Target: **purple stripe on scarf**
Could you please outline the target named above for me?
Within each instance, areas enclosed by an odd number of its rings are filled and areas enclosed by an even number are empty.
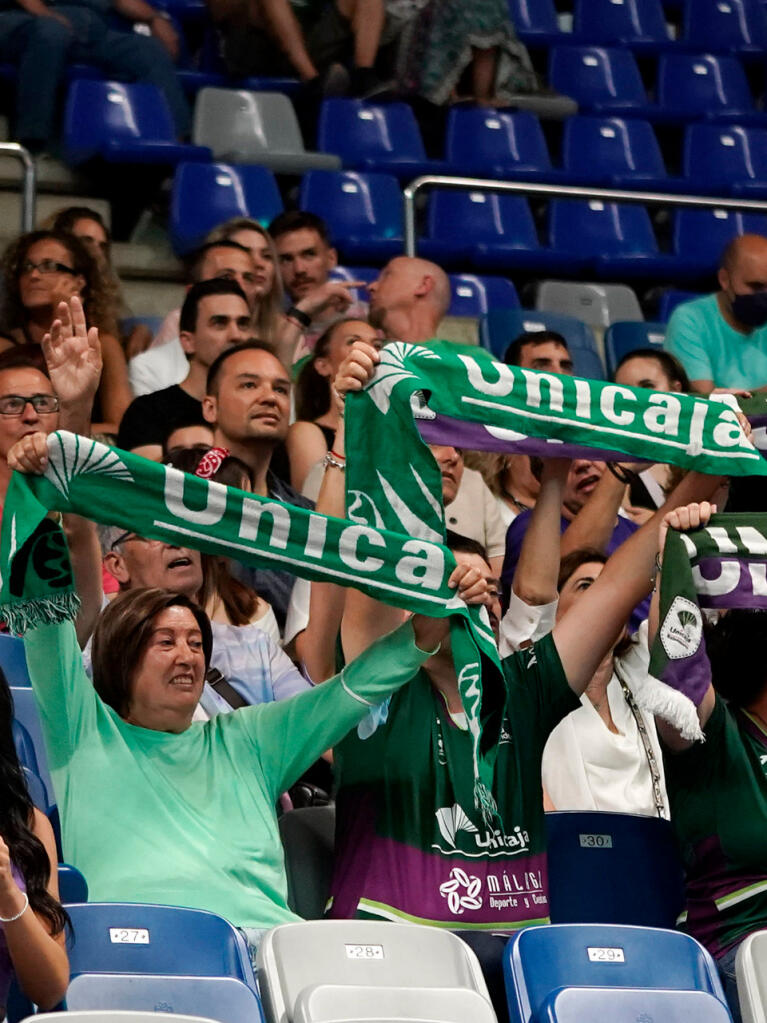
[[[752,608],[767,609],[767,562],[754,558],[740,559],[733,555],[703,558],[693,566],[693,575],[700,606],[714,609],[733,608]],[[724,588],[725,592],[716,592]]]

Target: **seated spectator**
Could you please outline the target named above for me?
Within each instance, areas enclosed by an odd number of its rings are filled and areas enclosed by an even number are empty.
[[[5,1015],[10,984],[14,976],[25,995],[43,1010],[52,1010],[63,999],[70,979],[64,932],[67,916],[59,901],[56,842],[50,822],[43,812],[33,806],[16,750],[12,730],[14,712],[12,697],[5,677],[0,669],[0,746],[2,762],[2,791],[3,818],[0,842],[0,923],[3,927],[0,942],[0,1006]]]
[[[439,325],[447,313],[450,303],[450,284],[448,276],[437,264],[418,258],[399,256],[387,262],[376,281],[369,284],[369,323],[383,331],[385,338],[419,344],[437,338]]]
[[[72,234],[84,243],[98,265],[105,283],[105,288],[110,300],[109,319],[103,324],[102,329],[120,338],[128,359],[145,350],[152,341],[152,332],[145,324],[135,323],[126,337],[121,335],[120,320],[129,315],[124,301],[120,280],[111,263],[111,234],[99,211],[83,206],[74,206],[61,209],[51,220],[50,226],[54,231]]]
[[[767,388],[767,237],[746,233],[730,242],[723,252],[718,273],[719,290],[713,294],[681,304],[674,310],[668,324],[664,344],[666,349],[682,363],[695,392],[706,395],[718,389],[755,390]]]
[[[229,279],[211,279],[195,284],[188,292],[183,305],[180,323],[180,341],[187,358],[187,373],[180,383],[136,398],[123,417],[118,436],[117,446],[155,460],[161,457],[163,440],[175,426],[201,419],[208,369],[222,351],[246,340],[250,335],[252,319],[245,294],[239,284]]]
[[[333,379],[350,346],[359,340],[367,340],[375,346],[380,345],[379,332],[362,319],[348,318],[339,321],[327,329],[318,340],[311,356],[302,368],[296,381],[295,396],[296,420],[289,428],[286,441],[291,470],[291,485],[300,492],[310,471],[332,448],[339,417],[331,391]]]
[[[508,365],[573,376],[573,362],[564,336],[555,331],[543,330],[524,332],[511,342],[505,352],[503,361]]]
[[[507,528],[522,511],[534,508],[540,488],[540,480],[530,466],[535,460],[526,455],[510,455],[501,453],[481,452],[465,452],[465,461],[467,466],[480,472],[488,488],[495,498],[501,519]]]
[[[222,279],[234,281],[241,287],[255,321],[266,327],[264,323],[261,276],[247,247],[234,240],[222,239],[214,243],[208,242],[194,252],[187,265],[188,291],[193,285],[207,280]],[[182,382],[188,373],[188,360],[180,335],[180,307],[167,315],[150,349],[131,359],[129,373],[132,387],[136,396],[152,393]]]
[[[182,423],[172,428],[164,438],[162,448],[162,457],[163,463],[172,455],[181,450],[197,450],[201,455],[208,451],[213,445],[213,432],[210,425],[201,420],[197,422],[193,417],[189,422]]]
[[[329,274],[337,264],[337,253],[330,241],[327,226],[321,218],[310,212],[297,210],[280,213],[270,224],[269,232],[274,241],[283,285],[292,304],[287,315],[299,313],[298,318],[310,317],[304,336],[304,344],[309,350],[313,349],[320,336],[341,316],[358,320],[367,320],[367,304],[354,300],[350,289],[363,286],[363,282],[332,281]]]
[[[304,82],[310,97],[343,95],[350,91],[355,96],[370,98],[387,91],[388,87],[375,75],[374,66],[384,21],[384,0],[312,0],[308,3],[297,0],[265,0],[256,7],[237,0],[208,0],[210,12],[223,34],[225,59],[229,73],[236,77],[255,75],[296,75]],[[350,76],[340,61],[345,61],[353,50],[353,64]]]
[[[60,303],[74,296],[80,296],[89,323],[100,329],[109,315],[109,300],[99,268],[82,242],[71,235],[50,231],[36,231],[19,237],[6,251],[3,259],[4,289],[2,320],[10,341],[0,340],[0,352],[16,344],[32,343],[41,344],[44,336],[50,331]],[[127,375],[125,358],[121,345],[114,335],[104,331],[100,335],[103,369],[94,416],[97,431],[114,433],[132,397]]]
[[[142,0],[113,0],[96,5],[62,4],[53,7],[37,0],[30,3],[7,3],[0,13],[0,59],[19,65],[16,91],[14,136],[33,153],[43,151],[56,140],[58,133],[55,118],[57,96],[69,63],[80,61],[97,66],[110,75],[153,84],[163,92],[170,108],[180,137],[188,136],[191,125],[190,110],[173,64],[178,55],[179,41],[168,14]],[[112,27],[112,15],[148,25],[150,36]]]

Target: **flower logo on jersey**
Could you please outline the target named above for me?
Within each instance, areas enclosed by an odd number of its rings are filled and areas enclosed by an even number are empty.
[[[468,874],[459,867],[455,867],[450,870],[449,880],[442,883],[439,890],[442,897],[447,899],[449,910],[455,915],[462,915],[465,910],[479,910],[482,905],[482,899],[479,895],[481,888],[481,878]]]
[[[444,807],[436,811],[437,824],[444,839],[452,848],[456,848],[456,836],[458,832],[463,831],[470,833],[476,833],[478,829],[471,821],[465,812],[457,803],[450,807]]]

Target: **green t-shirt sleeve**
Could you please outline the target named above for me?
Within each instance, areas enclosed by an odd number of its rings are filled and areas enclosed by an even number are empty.
[[[330,680],[292,698],[238,711],[236,717],[248,733],[268,786],[275,797],[290,787],[323,752],[336,744],[374,707],[411,679],[431,654],[416,647],[411,622],[407,622],[379,640]]]
[[[511,712],[523,712],[523,707],[536,726],[543,741],[567,714],[580,707],[580,701],[569,685],[553,637],[550,632],[530,648],[520,651],[503,660],[503,664]]]
[[[708,353],[701,339],[709,334],[705,324],[697,312],[688,308],[683,304],[674,310],[668,324],[664,345],[667,350],[680,360],[691,380],[714,380],[714,370]]]
[[[25,649],[29,673],[39,710],[45,736],[48,759],[52,770],[70,758],[85,731],[95,725],[98,697],[84,669],[74,625],[71,621],[29,629],[24,638]]]

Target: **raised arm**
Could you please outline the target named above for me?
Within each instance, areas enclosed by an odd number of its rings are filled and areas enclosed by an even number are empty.
[[[588,547],[605,554],[615,527],[617,515],[626,491],[626,483],[619,479],[607,465],[594,491],[568,527],[562,537],[561,552],[563,557],[573,551]]]
[[[601,661],[614,644],[631,611],[651,589],[660,525],[665,515],[673,509],[709,498],[720,484],[720,478],[690,472],[680,482],[661,509],[612,555],[597,580],[580,598],[570,611],[556,625],[553,635],[569,684],[578,695],[582,693]]]

